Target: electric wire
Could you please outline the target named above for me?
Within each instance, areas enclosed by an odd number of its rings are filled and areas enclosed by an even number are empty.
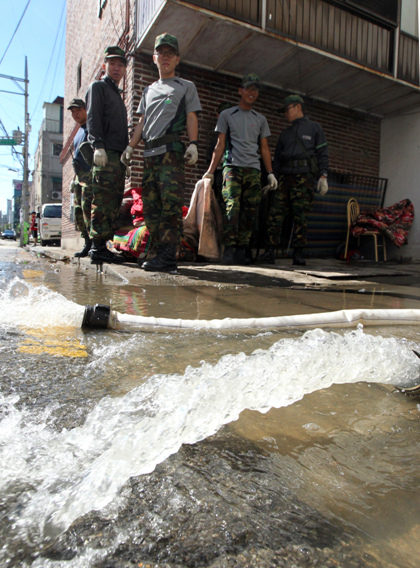
[[[56,46],[58,37],[60,31],[64,13],[66,5],[66,0],[64,0],[63,3],[62,10],[58,27],[51,55],[45,76],[43,82],[39,95],[38,99],[35,105],[31,114],[33,115],[41,99],[42,95],[46,82],[50,69]]]
[[[29,5],[31,0],[28,0],[28,1],[23,12],[19,21],[7,46],[5,51],[0,61],[0,66],[10,46],[17,31],[24,16]]]
[[[57,76],[57,72],[58,66],[60,62],[61,55],[64,43],[65,43],[65,34],[63,33],[61,37],[61,40],[57,57],[56,65],[54,71],[54,75],[53,73],[54,80]],[[55,84],[55,79],[52,83],[51,88],[48,99],[51,100],[52,96],[52,94]],[[66,27],[66,19],[65,17],[64,26],[64,30]]]

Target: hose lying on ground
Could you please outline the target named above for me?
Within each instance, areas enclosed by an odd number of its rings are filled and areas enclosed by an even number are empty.
[[[119,313],[111,310],[109,306],[97,304],[93,307],[87,304],[81,328],[96,327],[114,329],[123,329],[137,327],[166,327],[188,329],[230,329],[253,328],[303,328],[307,329],[318,327],[354,327],[360,323],[367,326],[392,325],[420,325],[420,309],[362,309],[344,310],[332,312],[273,317],[253,318],[231,318],[208,320],[192,320],[146,317]]]

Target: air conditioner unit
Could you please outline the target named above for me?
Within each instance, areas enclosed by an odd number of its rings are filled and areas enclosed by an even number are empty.
[[[56,200],[60,199],[61,201],[62,197],[62,192],[57,191],[53,191],[52,194],[52,199],[58,199]]]

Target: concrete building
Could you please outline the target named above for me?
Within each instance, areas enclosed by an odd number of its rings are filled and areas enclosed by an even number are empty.
[[[309,117],[322,125],[329,143],[330,157],[330,192],[322,201],[317,199],[309,226],[309,253],[330,255],[346,237],[346,204],[349,197],[356,196],[362,205],[381,207],[409,197],[420,208],[420,197],[410,177],[403,188],[393,181],[400,179],[404,165],[391,151],[392,143],[387,132],[399,132],[400,143],[410,145],[410,129],[406,130],[407,116],[420,108],[418,17],[417,0],[268,0],[243,0],[239,3],[222,0],[126,0],[124,12],[112,1],[98,5],[85,0],[67,0],[66,70],[65,101],[84,96],[89,82],[100,77],[104,50],[107,45],[119,44],[131,55],[123,87],[131,130],[138,120],[136,111],[143,89],[158,77],[152,59],[155,36],[166,31],[178,36],[181,54],[180,75],[196,83],[203,109],[199,121],[199,163],[186,169],[188,195],[207,168],[205,150],[215,125],[217,105],[222,101],[237,102],[240,79],[245,73],[258,72],[264,87],[254,108],[267,117],[272,134],[269,143],[273,153],[279,132],[288,125],[279,109],[285,96],[291,92],[301,94],[307,104]],[[71,145],[77,128],[67,112],[64,119],[63,180],[63,247],[76,245],[77,234],[70,219]],[[128,187],[141,185],[141,148],[136,151]],[[420,259],[420,248],[415,246],[420,224],[416,218],[413,230],[413,256]],[[404,153],[412,172],[419,162],[411,153]],[[81,14],[85,25],[80,29]]]
[[[30,190],[30,204],[31,210],[39,211],[42,204],[47,203],[62,202],[62,166],[60,162],[60,156],[63,146],[63,105],[64,101],[63,97],[57,97],[52,103],[45,102],[43,106],[44,112],[44,118],[38,136],[38,142],[35,154],[34,165],[34,170],[32,176],[32,182]]]

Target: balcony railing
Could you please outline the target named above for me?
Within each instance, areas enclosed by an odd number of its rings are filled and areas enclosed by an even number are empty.
[[[368,0],[367,2],[360,0],[189,0],[189,3],[257,26],[318,48],[328,53],[332,53],[367,67],[390,75],[394,74],[395,61],[396,5],[395,0]],[[419,40],[411,36],[400,34],[397,68],[397,77],[417,85],[419,84]],[[163,0],[139,0],[145,11],[142,16],[143,20],[147,20],[146,14],[159,6]]]
[[[61,120],[57,120],[53,119],[45,118],[42,123],[41,130],[56,133],[63,133],[63,121]]]

